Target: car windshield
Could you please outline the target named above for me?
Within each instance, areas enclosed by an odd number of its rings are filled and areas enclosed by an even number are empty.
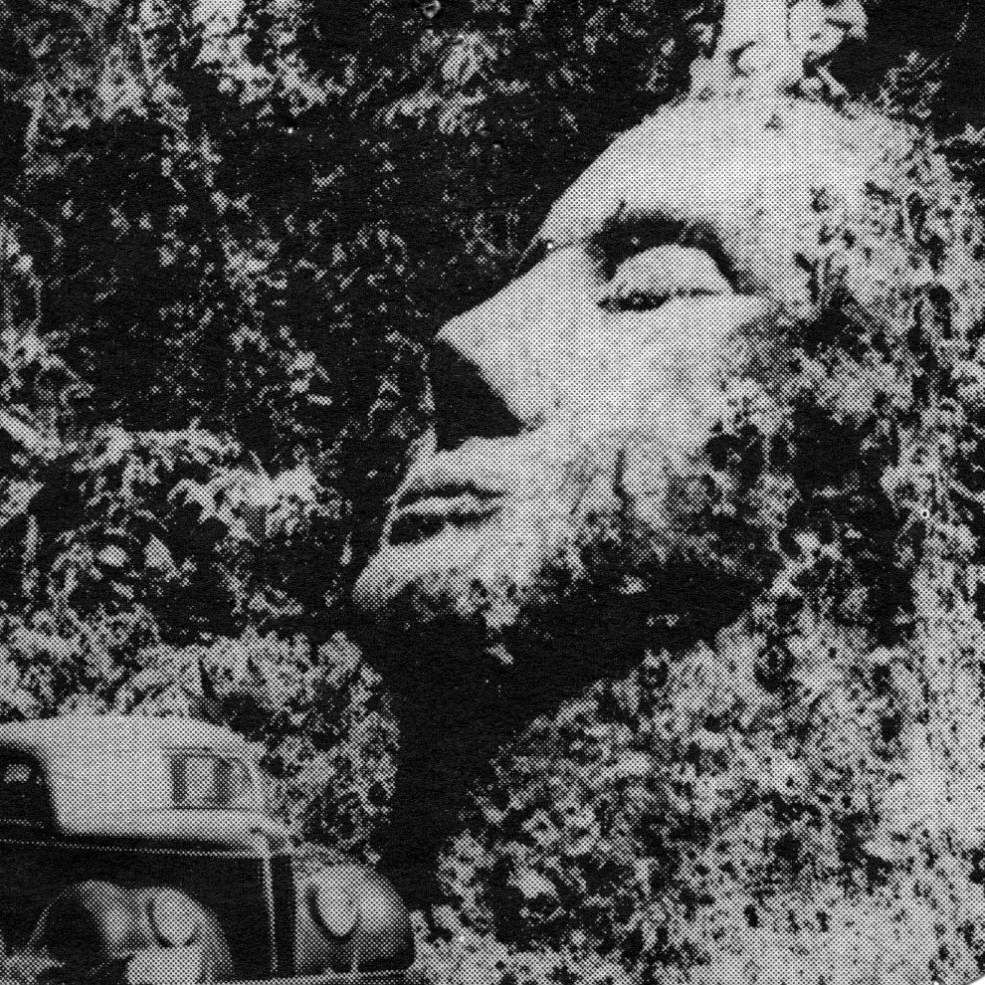
[[[174,802],[176,807],[225,809],[251,809],[253,805],[253,782],[250,772],[242,760],[202,751],[172,753],[171,764],[173,783]]]

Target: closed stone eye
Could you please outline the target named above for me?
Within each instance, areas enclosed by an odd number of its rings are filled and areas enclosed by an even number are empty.
[[[708,252],[700,249],[675,245],[661,245],[633,255],[619,264],[612,277],[604,286],[599,306],[607,310],[648,310],[658,307],[675,297],[730,294],[735,292]]]

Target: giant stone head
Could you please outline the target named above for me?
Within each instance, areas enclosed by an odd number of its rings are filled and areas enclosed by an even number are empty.
[[[850,118],[816,101],[711,99],[666,108],[615,142],[555,204],[514,280],[486,302],[447,323],[437,336],[430,364],[434,418],[393,498],[379,549],[357,583],[357,598],[378,622],[404,638],[437,623],[453,634],[465,633],[507,664],[517,658],[560,594],[590,582],[597,613],[606,599],[644,597],[648,617],[676,627],[725,621],[773,575],[776,566],[775,521],[788,479],[776,456],[785,405],[792,399],[790,332],[820,318],[838,272],[831,266],[831,229],[866,218],[881,166],[872,132],[884,123],[875,117]],[[595,667],[604,672],[605,640],[595,639]]]
[[[954,183],[943,160],[886,117],[836,98],[832,82],[811,85],[840,39],[864,33],[864,17],[853,3],[759,3],[758,10],[783,8],[789,26],[778,42],[742,33],[742,4],[731,4],[702,88],[621,136],[555,203],[512,280],[485,302],[448,322],[437,334],[430,363],[433,418],[392,498],[378,549],[359,579],[355,596],[375,630],[370,657],[385,670],[401,705],[402,732],[393,861],[407,861],[406,844],[417,845],[420,863],[458,824],[461,795],[508,733],[553,709],[586,683],[656,661],[669,675],[675,659],[726,638],[741,640],[742,657],[718,656],[722,687],[744,707],[750,694],[788,694],[795,653],[784,641],[804,619],[831,619],[862,654],[912,621],[913,573],[930,503],[941,501],[923,417],[915,408],[932,405],[933,377],[973,334],[980,235],[966,193]],[[686,720],[670,712],[669,736],[688,742]],[[762,64],[742,59],[758,45],[769,46]]]

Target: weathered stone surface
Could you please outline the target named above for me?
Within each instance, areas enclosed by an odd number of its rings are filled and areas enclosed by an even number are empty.
[[[769,88],[670,106],[618,140],[553,206],[516,279],[493,299],[444,326],[432,362],[436,427],[417,452],[395,500],[382,547],[360,581],[360,599],[385,633],[375,656],[389,666],[403,706],[405,764],[395,806],[396,860],[412,842],[424,858],[445,837],[440,879],[459,916],[462,937],[434,950],[437,980],[825,985],[973,981],[985,966],[982,802],[985,477],[985,422],[979,386],[985,355],[985,235],[976,203],[925,138],[866,111],[843,112]],[[448,797],[456,781],[470,797]]]
[[[824,68],[845,42],[866,41],[868,17],[860,0],[730,0],[726,5],[714,50],[707,57],[696,60],[691,69],[691,94],[700,98],[714,96],[798,92],[805,95],[819,89],[829,97],[842,98],[846,93]]]
[[[971,691],[960,714],[942,696],[957,651],[982,652],[967,571],[975,537],[963,519],[985,481],[975,463],[985,422],[954,401],[981,362],[982,230],[975,208],[942,161],[909,131],[871,113],[770,96],[690,101],[667,108],[618,140],[554,205],[518,276],[493,298],[444,326],[431,359],[435,427],[418,445],[392,505],[381,547],[359,581],[357,596],[375,628],[366,650],[395,689],[401,720],[401,752],[387,865],[412,898],[436,893],[434,854],[458,831],[445,880],[470,920],[518,946],[617,948],[627,963],[674,969],[714,960],[707,981],[733,980],[721,961],[800,952],[806,938],[786,926],[788,912],[809,913],[820,893],[844,919],[838,935],[819,917],[825,979],[844,983],[877,980],[839,967],[838,948],[863,924],[877,959],[893,894],[911,893],[909,860],[929,845],[955,862],[933,893],[969,897],[971,840],[947,818],[913,820],[908,834],[880,827],[878,804],[912,782],[937,803],[948,779],[921,765],[922,734],[946,744],[950,721],[984,718]],[[626,834],[601,842],[590,860],[613,908],[601,917],[586,898],[576,821],[556,817],[542,840],[505,825],[545,797],[553,779],[578,793],[579,807]],[[816,764],[808,786],[834,798],[802,805],[826,832],[816,846],[768,788],[777,762],[797,768],[803,756]],[[598,780],[594,771],[655,742],[641,813]],[[488,799],[461,832],[464,791],[478,788],[496,749],[540,715],[525,758],[503,753]],[[923,939],[920,952],[897,954],[893,967],[931,968],[935,939],[949,945],[971,910],[926,934],[936,901],[906,917]],[[550,873],[571,903],[548,916],[523,895],[525,869]],[[924,690],[917,705],[885,713],[884,675],[913,666]],[[908,838],[898,871],[856,847],[856,825],[866,838]],[[882,878],[880,897],[858,903],[841,886],[860,871]],[[589,681],[623,676],[633,711],[621,711]],[[707,731],[715,748],[707,765],[691,763]],[[749,912],[770,931],[747,946]],[[661,879],[632,875],[632,859],[644,858]],[[783,975],[774,962],[760,980],[817,980]],[[893,739],[898,722],[911,722],[911,740]],[[978,960],[965,948],[954,968]]]
[[[747,594],[763,584],[773,568],[765,521],[741,502],[785,481],[768,457],[790,383],[786,334],[791,324],[815,317],[823,301],[816,278],[826,256],[825,230],[837,216],[864,216],[883,164],[873,132],[886,125],[877,118],[850,119],[819,103],[749,100],[739,103],[693,101],[663,111],[621,138],[556,202],[532,248],[536,263],[491,299],[447,324],[437,337],[431,364],[435,429],[421,444],[393,502],[380,550],[358,582],[357,599],[376,619],[407,632],[450,618],[480,629],[490,647],[502,642],[530,605],[541,603],[544,576],[560,565],[577,577],[586,543],[603,528],[607,537],[644,539],[650,566],[704,584],[709,593]],[[742,449],[716,458],[715,449],[742,430]],[[686,615],[658,604],[671,620]]]

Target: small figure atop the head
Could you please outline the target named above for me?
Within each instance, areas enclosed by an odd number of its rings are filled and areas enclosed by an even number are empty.
[[[691,94],[699,99],[718,95],[751,93],[770,94],[779,93],[820,94],[836,100],[845,97],[845,91],[825,68],[840,47],[848,41],[865,41],[867,36],[867,15],[861,0],[728,0],[713,49],[707,56],[696,61],[691,68]]]

